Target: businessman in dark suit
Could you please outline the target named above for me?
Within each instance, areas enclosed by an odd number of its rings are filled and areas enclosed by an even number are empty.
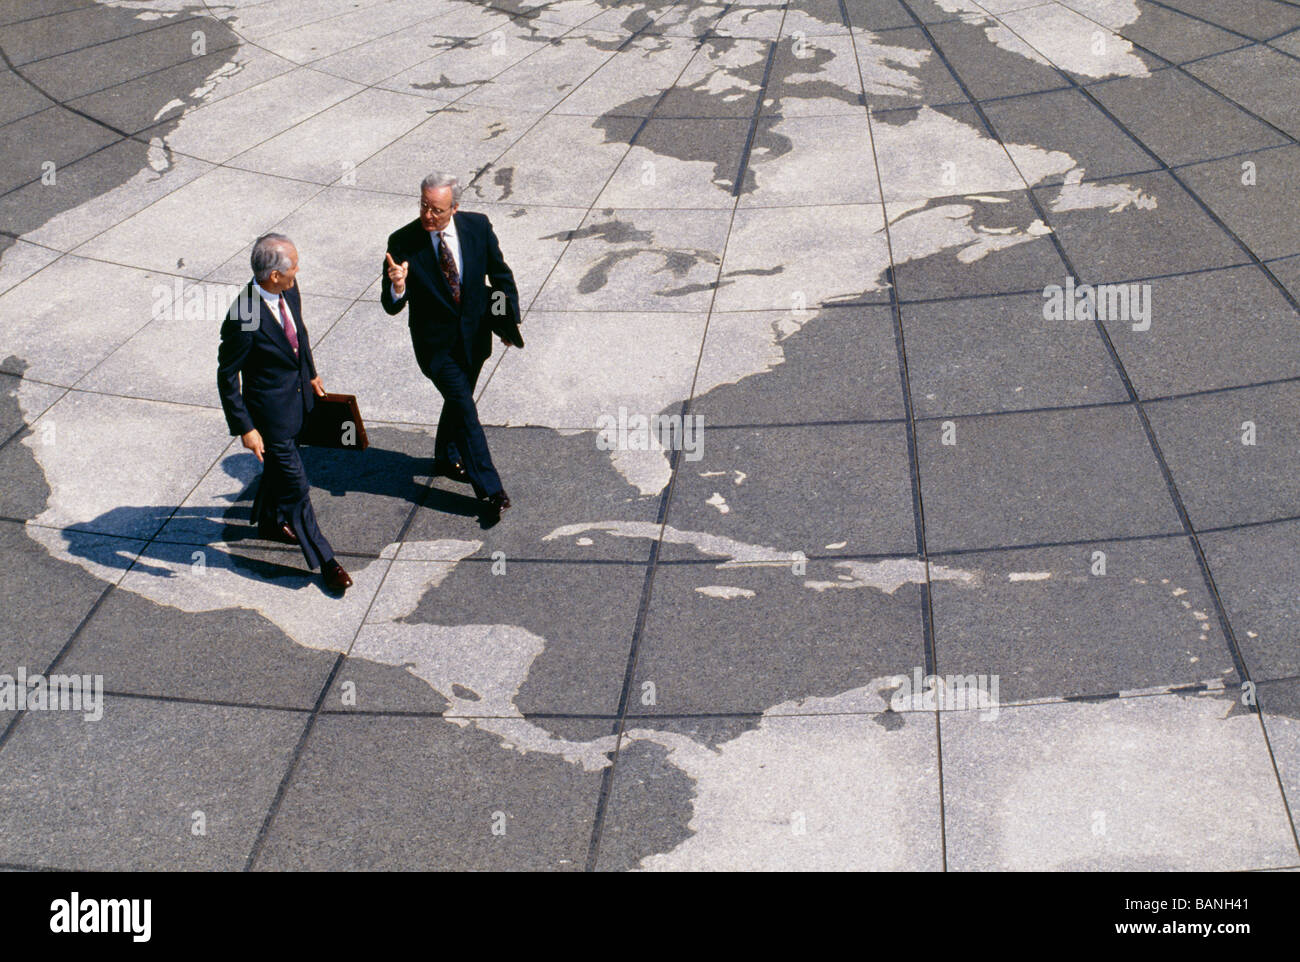
[[[317,397],[325,393],[314,364],[296,282],[299,254],[291,241],[281,234],[267,234],[255,241],[251,259],[254,276],[223,322],[218,361],[218,386],[229,429],[264,465],[252,515],[261,538],[300,546],[311,571],[321,567],[326,587],[342,594],[353,582],[334,556],[333,548],[318,527],[309,496],[310,489],[296,440]]]
[[[382,306],[390,316],[409,306],[408,324],[418,365],[443,396],[444,402],[435,440],[435,472],[471,485],[490,513],[499,514],[511,505],[489,453],[486,437],[479,420],[473,394],[481,368],[491,352],[494,331],[507,343],[523,348],[517,288],[486,215],[459,211],[461,188],[456,177],[435,171],[422,181],[419,217],[389,236],[382,274]]]

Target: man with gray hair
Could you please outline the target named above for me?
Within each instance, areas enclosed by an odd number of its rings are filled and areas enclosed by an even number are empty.
[[[250,260],[254,275],[223,321],[218,360],[218,386],[229,429],[264,465],[252,512],[260,538],[300,546],[310,569],[321,568],[327,588],[342,594],[352,583],[317,524],[310,500],[310,487],[298,449],[297,438],[316,399],[326,394],[316,370],[302,314],[301,296],[296,281],[299,252],[285,235],[270,233],[256,239]],[[260,310],[249,312],[246,306],[257,301]]]
[[[408,324],[418,366],[442,395],[444,401],[435,439],[434,472],[472,485],[488,516],[497,516],[511,505],[490,455],[473,396],[476,380],[491,350],[494,331],[507,343],[522,348],[518,295],[513,275],[505,262],[493,229],[486,215],[459,211],[461,188],[457,177],[437,171],[422,180],[418,217],[389,236],[382,273],[382,306],[392,316],[409,304]]]

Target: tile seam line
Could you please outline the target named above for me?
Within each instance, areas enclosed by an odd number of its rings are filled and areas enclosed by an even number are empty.
[[[1180,527],[1176,530],[1149,532],[1133,535],[1103,533],[1085,538],[1035,542],[1018,542],[976,546],[959,546],[933,549],[930,553],[932,559],[967,556],[973,554],[995,554],[1181,538],[1189,537]],[[145,542],[145,536],[90,529],[73,525],[38,524],[30,520],[0,515],[0,523],[111,540]],[[514,559],[522,564],[588,566],[592,565],[643,566],[646,561],[616,556],[592,557],[528,556]],[[855,561],[923,560],[917,552],[901,550],[893,552],[848,552],[841,554],[807,554],[807,560],[822,562]],[[667,567],[710,566],[723,572],[758,567],[789,567],[785,562],[754,562],[725,567],[726,561],[715,556],[702,558],[660,558],[658,565]],[[1200,527],[1198,534],[1227,534],[1254,528],[1294,524],[1300,521],[1300,514]],[[153,544],[181,547],[239,548],[244,542],[208,542],[156,539]],[[338,550],[339,556],[365,560],[385,560],[379,553],[359,550]],[[267,543],[248,547],[252,550],[286,556],[295,553],[288,547]],[[430,563],[423,558],[388,558],[398,565]],[[491,564],[490,558],[463,558],[461,564]]]
[[[322,685],[292,754],[284,770],[276,791],[269,804],[262,823],[250,849],[243,870],[251,873],[263,850],[273,824],[279,813],[316,723],[322,712],[324,703],[340,670],[349,658],[358,639],[367,626],[370,614],[392,568],[394,559],[387,559],[388,563],[385,567],[375,591],[370,597],[346,650],[338,652],[333,665]],[[402,545],[416,514],[426,503],[433,484],[431,480],[423,486],[420,498],[411,507],[396,539],[397,544]]]
[[[657,516],[659,533],[648,549],[641,595],[629,645],[629,651],[618,703],[617,718],[613,723],[615,742],[608,765],[602,772],[584,864],[584,872],[595,873],[599,860],[600,847],[626,728],[626,714],[639,657],[639,647],[646,623],[668,510],[680,463],[680,450],[672,450],[669,459],[670,464],[669,481],[661,493]],[[601,190],[594,198],[579,227],[592,215],[601,194],[606,190],[649,122],[715,33],[717,26],[736,7],[736,0],[727,0],[726,4],[707,29],[697,37],[693,51],[670,84],[661,90],[652,108],[642,120],[629,140],[628,147],[618,165],[614,167]],[[530,305],[539,297],[559,263],[558,257]],[[730,226],[719,259],[719,275],[725,260],[725,249],[730,236]],[[684,416],[689,409],[690,394],[679,406]],[[702,353],[708,325],[706,314],[705,329],[701,336],[700,351]],[[566,252],[573,239],[571,232],[561,256]],[[734,220],[736,206],[734,202],[730,224]],[[716,285],[709,303],[716,297]]]
[[[1245,684],[1252,681],[1244,655],[1204,550],[1150,420],[1107,331],[1098,320],[1096,326],[1106,346],[1116,370],[1135,403],[1134,407],[1165,480],[1173,505],[1188,536],[1203,579],[1215,606],[1217,616],[1239,679]],[[1296,850],[1300,854],[1300,832],[1286,792],[1286,786],[1259,705],[1255,704],[1247,709],[1256,714]],[[1224,233],[1252,258],[1298,311],[1300,305],[1251,249],[1172,171],[1167,172],[1181,189],[1191,197]],[[1156,152],[1101,104],[1090,92],[1082,91],[1114,124],[1155,160],[1168,170],[1167,166]],[[1074,83],[1073,78],[1040,49],[994,15],[989,15],[1040,56],[1067,81]],[[990,133],[1002,146],[1019,173],[1019,167],[981,108],[975,107]],[[1054,230],[1052,236],[1071,274],[1078,276]],[[935,43],[935,50],[964,91],[966,87]],[[1045,212],[1034,198],[1034,204],[1045,224],[1050,224]],[[907,0],[898,0],[909,9]],[[1021,171],[1021,179],[1029,186]]]
[[[1233,688],[1220,684],[1221,679],[1205,679],[1129,691],[1081,692],[1033,696],[998,702],[998,710],[1029,709],[1115,702],[1130,703],[1145,699],[1176,697],[1214,697],[1233,694]],[[470,722],[499,720],[612,722],[618,719],[617,712],[539,710],[507,715],[466,713],[404,708],[350,709],[322,707],[317,716],[333,718],[410,718],[448,721],[465,720]],[[887,707],[881,711],[785,711],[774,714],[762,709],[739,709],[715,711],[687,711],[656,713],[630,713],[627,720],[639,723],[693,720],[738,720],[852,718],[871,719],[883,714],[916,715],[941,714],[955,716],[983,713],[987,708],[976,707],[898,712]],[[312,707],[262,702],[249,702],[142,691],[104,689],[105,698],[165,705],[182,705],[308,716],[314,711]],[[1262,681],[1265,686],[1293,683],[1300,675]],[[1263,710],[1266,716],[1285,717],[1285,713]],[[881,677],[903,677],[907,672],[899,671]]]
[[[925,580],[920,593],[920,612],[923,636],[923,656],[928,674],[938,671],[938,657],[934,618],[931,562],[924,513],[924,501],[915,412],[907,353],[896,262],[872,115],[856,33],[850,25],[848,33],[859,80],[862,101],[879,199],[879,212],[888,258],[886,277],[893,325],[900,385],[903,394],[916,549],[924,564]],[[949,869],[946,799],[943,759],[942,721],[936,711],[934,721],[937,811],[940,837],[940,869],[946,873]],[[916,21],[916,15],[900,0],[900,7]],[[922,37],[929,37],[928,30],[922,30]]]

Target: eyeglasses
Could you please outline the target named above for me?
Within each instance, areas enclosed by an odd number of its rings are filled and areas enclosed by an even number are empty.
[[[419,207],[422,212],[429,212],[438,218],[454,209],[455,205],[452,208],[442,209],[429,205],[422,200],[421,199]]]

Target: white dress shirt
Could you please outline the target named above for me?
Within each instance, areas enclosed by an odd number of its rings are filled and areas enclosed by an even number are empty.
[[[266,291],[254,279],[254,289],[267,305],[276,321],[283,325],[279,308],[282,295]],[[292,310],[286,298],[284,302],[285,312],[295,327],[295,334],[298,333],[296,320],[293,316]]]

